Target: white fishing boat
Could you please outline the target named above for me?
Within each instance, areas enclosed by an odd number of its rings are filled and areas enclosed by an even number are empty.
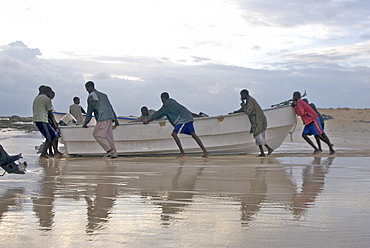
[[[259,151],[252,134],[249,133],[251,125],[247,115],[243,113],[239,113],[212,117],[205,117],[195,118],[194,123],[195,130],[210,154],[237,154],[254,153]],[[113,132],[116,147],[119,155],[163,155],[178,154],[179,151],[171,135],[173,127],[168,121],[158,121],[145,125],[141,123],[124,123],[115,128]],[[72,125],[60,127],[63,141],[67,155],[103,155],[105,152],[93,137],[92,133],[94,129],[94,125],[89,125],[89,128],[83,128],[79,126]],[[264,109],[268,124],[266,132],[266,140],[273,149],[277,149],[282,143],[296,122],[296,116],[292,107],[287,106]],[[202,151],[191,136],[179,134],[180,139],[187,154],[200,154]]]

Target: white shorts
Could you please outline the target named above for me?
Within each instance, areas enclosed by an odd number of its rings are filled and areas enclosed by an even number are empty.
[[[267,142],[265,140],[265,131],[264,131],[258,135],[254,137],[255,139],[256,145],[258,146],[263,145],[267,145]]]

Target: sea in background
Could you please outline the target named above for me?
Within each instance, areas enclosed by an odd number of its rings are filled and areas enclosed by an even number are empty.
[[[97,157],[70,157],[59,159],[39,159],[36,148],[44,139],[37,131],[3,128],[0,133],[0,143],[10,155],[21,153],[28,164],[26,175],[6,174],[0,178],[0,247],[207,247],[368,247],[370,243],[369,229],[370,223],[370,156],[368,142],[370,126],[365,116],[362,121],[357,120],[360,114],[355,112],[356,119],[344,118],[348,123],[336,117],[327,123],[327,133],[335,145],[337,154],[328,155],[327,146],[322,154],[312,155],[311,150],[300,138],[301,126],[270,156],[258,159],[255,154],[228,156],[212,156],[207,159],[190,156],[181,161],[171,157],[120,157],[114,160]],[[344,110],[338,116],[348,113]]]

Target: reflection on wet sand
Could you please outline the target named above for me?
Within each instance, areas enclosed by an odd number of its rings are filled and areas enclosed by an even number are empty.
[[[117,194],[116,189],[116,185],[115,181],[113,177],[108,177],[103,182],[99,182],[95,187],[94,185],[93,191],[89,193],[91,194],[84,196],[88,206],[87,211],[88,224],[86,232],[91,233],[100,228],[102,228],[102,225],[109,220],[112,207],[113,207]],[[115,171],[116,167],[114,166],[107,166],[105,172],[113,175]],[[95,199],[92,197],[95,196]]]
[[[20,205],[19,202],[17,202],[18,197],[19,199],[18,195],[23,193],[24,190],[21,188],[17,189],[17,188],[13,189],[7,189],[7,190],[0,198],[0,223],[5,212],[7,212],[9,208],[13,206]]]
[[[33,209],[37,217],[38,217],[40,226],[45,230],[50,230],[52,229],[54,214],[53,207],[54,209],[55,192],[56,184],[58,183],[59,169],[59,160],[40,160],[39,165],[44,169],[44,173],[43,177],[39,181],[39,187],[37,191],[37,195],[33,197]]]
[[[258,212],[266,205],[291,211],[295,219],[299,219],[314,203],[324,186],[324,180],[329,168],[333,161],[334,157],[327,158],[315,157],[311,165],[302,167],[281,165],[279,158],[248,158],[247,162],[244,156],[233,158],[221,157],[216,160],[197,160],[183,163],[164,158],[149,159],[145,158],[121,158],[113,161],[99,158],[83,158],[39,160],[39,165],[44,173],[39,177],[37,189],[32,194],[33,210],[39,222],[42,231],[52,231],[55,226],[57,211],[67,211],[60,204],[60,199],[68,199],[72,201],[78,201],[82,211],[86,210],[84,219],[78,219],[81,223],[86,222],[85,232],[92,235],[97,231],[105,229],[112,219],[122,217],[115,215],[113,209],[123,208],[126,197],[135,196],[138,200],[137,204],[144,204],[158,210],[158,225],[168,227],[175,222],[188,222],[181,214],[194,206],[207,202],[217,206],[236,204],[240,206],[239,218],[241,227],[248,227],[254,220]],[[24,189],[10,189],[0,196],[0,220],[9,207],[17,204],[16,195],[23,193]],[[212,213],[204,210],[204,218],[212,218]],[[301,169],[302,174],[291,173]],[[302,181],[302,185],[297,184],[296,181]],[[197,216],[202,216],[202,212]]]
[[[298,219],[303,216],[309,207],[313,205],[316,199],[319,194],[324,188],[324,183],[325,175],[329,172],[329,167],[333,164],[334,157],[328,157],[323,163],[321,157],[315,157],[312,163],[312,166],[305,166],[302,170],[302,179],[303,181],[300,192],[296,192],[293,199],[293,204],[292,204],[294,216],[297,220]]]
[[[187,205],[191,204],[193,198],[196,193],[196,184],[198,177],[202,175],[204,167],[197,168],[196,170],[193,169],[189,172],[188,168],[180,166],[172,177],[170,182],[171,184],[166,187],[158,189],[153,189],[145,188],[141,191],[141,195],[148,197],[149,196],[151,200],[155,205],[160,206],[162,211],[161,218],[161,224],[165,225],[169,225],[171,220],[173,219],[175,215],[183,211]]]

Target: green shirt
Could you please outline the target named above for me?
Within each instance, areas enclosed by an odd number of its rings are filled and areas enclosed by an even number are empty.
[[[41,94],[36,96],[33,102],[33,121],[36,122],[48,122],[48,112],[52,110],[52,106],[51,99],[47,96],[45,94]]]

